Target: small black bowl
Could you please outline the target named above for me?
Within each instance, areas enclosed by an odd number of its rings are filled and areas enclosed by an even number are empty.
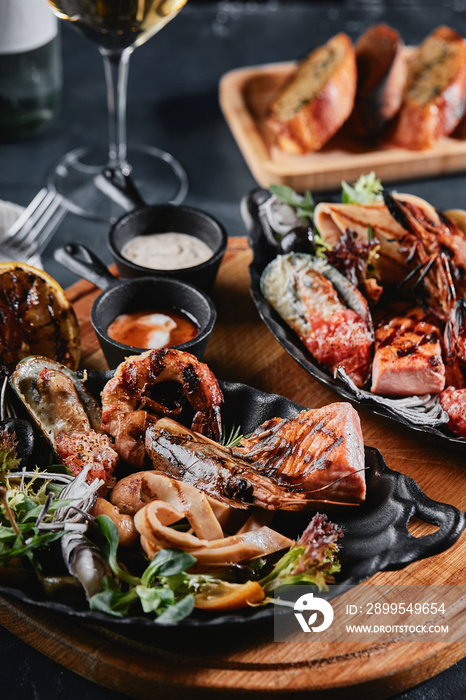
[[[154,276],[185,281],[207,291],[213,286],[217,272],[226,249],[228,236],[223,226],[214,218],[203,211],[185,206],[166,204],[150,206],[140,206],[122,216],[111,228],[108,235],[108,245],[122,277]],[[156,270],[139,265],[129,260],[122,255],[121,251],[128,242],[137,236],[167,232],[180,232],[196,237],[205,243],[212,251],[212,257],[203,263],[192,267],[169,270]]]
[[[104,291],[94,302],[91,312],[91,321],[110,369],[115,368],[129,356],[144,352],[149,348],[140,348],[119,343],[108,336],[107,329],[111,322],[121,314],[147,310],[153,311],[154,307],[164,311],[172,311],[180,313],[191,319],[200,330],[193,339],[173,347],[191,353],[201,360],[207,346],[216,318],[216,310],[210,298],[201,290],[181,280],[154,276],[120,280],[112,276],[102,262],[82,244],[70,243],[55,251],[55,258],[69,270],[93,283]]]

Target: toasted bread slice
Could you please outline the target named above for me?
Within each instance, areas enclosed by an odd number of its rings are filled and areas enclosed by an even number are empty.
[[[267,123],[275,134],[277,143],[284,151],[292,153],[308,153],[318,150],[329,140],[348,118],[353,108],[357,81],[355,50],[349,37],[345,33],[340,33],[331,39],[323,46],[316,49],[299,65],[296,73],[287,83],[270,106]]]
[[[464,114],[466,103],[466,45],[463,39],[458,33],[446,26],[442,26],[435,30],[418,48],[409,60],[408,78],[407,87],[400,112],[391,139],[396,145],[410,149],[419,150],[430,148],[441,137],[450,134],[458,124]]]
[[[357,90],[355,104],[350,123],[352,131],[358,138],[372,138],[378,135],[397,113],[401,106],[407,78],[407,59],[403,44],[397,31],[385,24],[381,24],[369,28],[360,38],[356,46],[356,56],[358,77]]]

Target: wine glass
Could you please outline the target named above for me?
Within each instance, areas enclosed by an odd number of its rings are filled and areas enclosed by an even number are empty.
[[[106,82],[109,124],[109,138],[108,151],[101,147],[80,148],[67,153],[53,167],[48,180],[49,187],[64,197],[70,210],[79,215],[98,221],[112,221],[121,214],[121,209],[107,196],[106,179],[112,181],[120,189],[138,193],[145,202],[152,204],[162,202],[180,203],[187,194],[187,176],[181,164],[169,153],[148,145],[137,144],[128,147],[126,139],[126,103],[129,60],[134,48],[145,42],[175,16],[188,0],[48,0],[59,18],[69,21],[88,38],[97,44],[103,59]]]

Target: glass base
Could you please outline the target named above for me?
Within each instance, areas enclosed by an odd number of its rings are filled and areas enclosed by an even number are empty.
[[[49,188],[58,192],[66,201],[69,210],[77,215],[96,221],[113,223],[127,211],[96,186],[96,177],[102,174],[107,166],[108,154],[104,148],[82,148],[69,152],[54,165],[48,177]],[[127,158],[130,165],[127,173],[138,192],[146,204],[172,203],[179,204],[184,200],[188,190],[187,176],[181,164],[170,154],[157,148],[145,145],[134,144],[128,146]]]

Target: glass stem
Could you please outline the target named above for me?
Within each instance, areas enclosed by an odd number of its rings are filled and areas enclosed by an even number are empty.
[[[103,58],[107,92],[109,147],[109,159],[108,166],[128,174],[130,169],[127,162],[126,117],[127,87],[129,61],[132,51],[131,46],[123,51],[111,51],[98,48]]]

